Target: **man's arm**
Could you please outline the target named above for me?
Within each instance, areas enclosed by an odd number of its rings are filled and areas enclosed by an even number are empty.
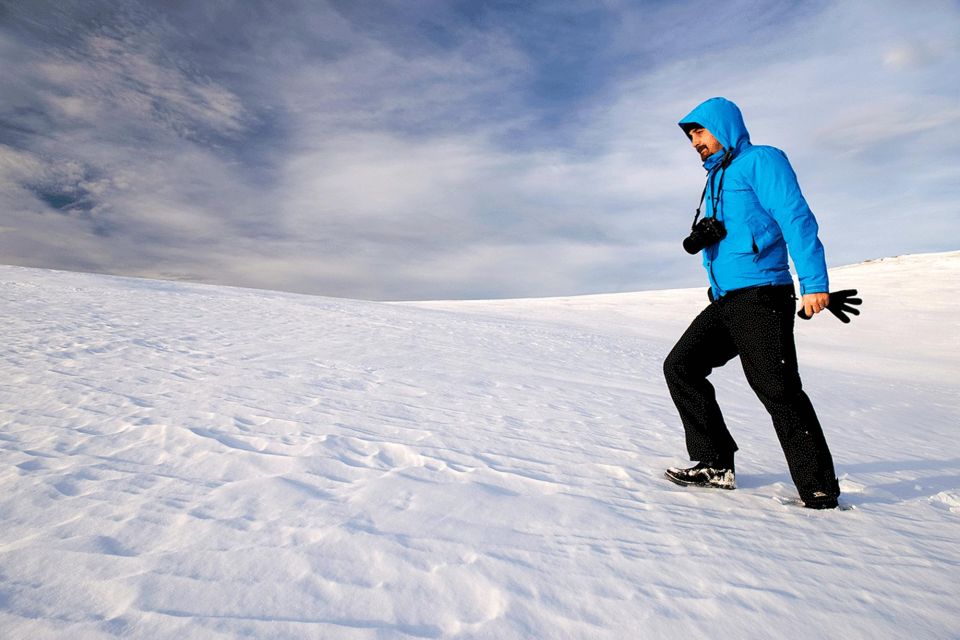
[[[827,306],[829,285],[823,246],[818,237],[818,224],[802,194],[795,174],[785,154],[778,149],[770,147],[757,147],[755,151],[753,187],[761,205],[778,223],[797,271],[804,307],[809,314],[817,313]]]

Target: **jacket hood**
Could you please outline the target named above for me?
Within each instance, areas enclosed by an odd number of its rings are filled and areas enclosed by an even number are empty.
[[[693,123],[698,123],[708,130],[727,150],[731,150],[735,153],[741,151],[743,147],[750,144],[750,137],[744,123],[741,111],[736,104],[722,97],[714,97],[703,102],[695,108],[677,124],[686,132],[686,125]]]

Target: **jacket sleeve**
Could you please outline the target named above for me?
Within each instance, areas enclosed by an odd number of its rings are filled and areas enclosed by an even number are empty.
[[[774,219],[780,228],[795,266],[799,280],[801,295],[812,293],[825,293],[829,291],[827,270],[823,246],[818,237],[818,224],[801,191],[795,174],[785,154],[778,149],[771,147],[755,148],[754,176],[753,187],[761,205]]]

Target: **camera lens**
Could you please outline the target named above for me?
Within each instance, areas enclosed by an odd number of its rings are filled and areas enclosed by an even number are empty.
[[[699,252],[704,247],[700,245],[699,239],[695,233],[691,233],[691,235],[684,239],[682,244],[685,251],[689,254],[693,255]]]

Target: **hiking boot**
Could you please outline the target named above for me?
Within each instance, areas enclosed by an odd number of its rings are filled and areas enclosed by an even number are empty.
[[[838,501],[837,496],[831,495],[820,491],[816,491],[808,498],[801,499],[804,507],[812,509],[834,509],[838,507]]]
[[[715,488],[731,490],[735,488],[735,473],[732,465],[723,465],[713,461],[703,461],[690,468],[668,468],[664,474],[667,479],[679,485]]]

